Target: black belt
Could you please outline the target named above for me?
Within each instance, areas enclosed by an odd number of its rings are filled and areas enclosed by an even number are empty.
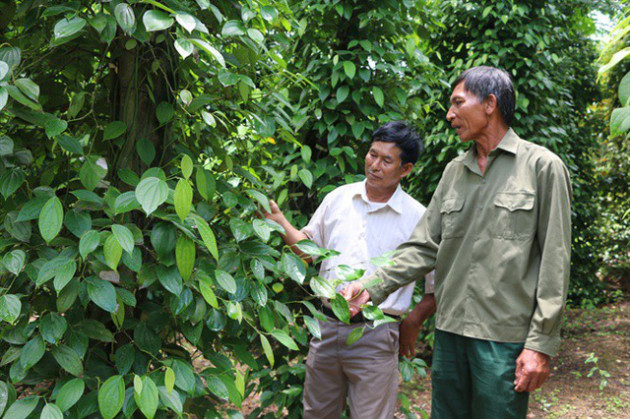
[[[371,321],[364,316],[362,311],[355,315],[351,317],[349,321],[352,324],[363,323]],[[339,320],[332,309],[321,303],[319,308],[325,316],[338,320]],[[399,316],[385,313],[386,316],[393,318],[399,321],[401,320],[401,317]]]

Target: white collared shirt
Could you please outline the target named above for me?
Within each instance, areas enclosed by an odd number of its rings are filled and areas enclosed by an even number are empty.
[[[367,197],[365,181],[342,186],[329,193],[318,208],[307,225],[302,230],[310,239],[320,247],[339,251],[340,255],[323,261],[320,268],[320,276],[327,279],[339,278],[336,268],[341,265],[347,265],[355,269],[364,269],[369,276],[378,267],[370,263],[370,259],[381,256],[387,252],[392,251],[408,239],[425,211],[425,207],[403,191],[399,184],[389,201],[385,203],[370,202]],[[379,307],[383,312],[394,315],[400,315],[406,312],[410,307],[415,281],[392,293]],[[433,272],[426,276],[425,293],[433,293]],[[338,287],[338,291],[347,285],[343,284]]]

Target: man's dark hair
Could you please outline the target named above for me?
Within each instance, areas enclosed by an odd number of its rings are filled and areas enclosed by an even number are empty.
[[[464,88],[476,96],[480,102],[487,99],[491,93],[496,97],[499,110],[505,123],[509,126],[513,118],[515,106],[515,91],[509,74],[504,70],[488,66],[477,66],[464,71],[453,84],[453,89],[462,82],[464,82]]]
[[[415,164],[422,148],[422,144],[419,135],[408,125],[402,121],[393,121],[384,124],[373,133],[371,139],[371,143],[378,141],[382,142],[395,143],[401,150],[400,156],[402,164],[409,163]]]

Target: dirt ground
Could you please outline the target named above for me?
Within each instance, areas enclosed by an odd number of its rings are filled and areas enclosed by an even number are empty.
[[[630,418],[630,300],[602,307],[588,310],[580,309],[570,309],[567,313],[563,330],[563,338],[558,356],[552,360],[552,372],[545,385],[530,396],[528,419],[539,418]],[[424,379],[413,380],[409,383],[402,383],[401,392],[409,398],[411,411],[416,417],[423,418],[423,412],[430,412],[430,397],[431,387],[430,376]],[[396,418],[413,417],[399,409]],[[431,354],[419,347],[423,356]]]

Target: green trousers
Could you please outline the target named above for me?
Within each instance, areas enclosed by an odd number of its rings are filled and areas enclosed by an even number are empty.
[[[436,330],[434,348],[432,372],[432,407],[431,418],[436,419],[467,418],[501,419],[526,418],[529,392],[517,393],[514,389],[516,360],[523,348],[523,343],[507,343],[482,340]]]

